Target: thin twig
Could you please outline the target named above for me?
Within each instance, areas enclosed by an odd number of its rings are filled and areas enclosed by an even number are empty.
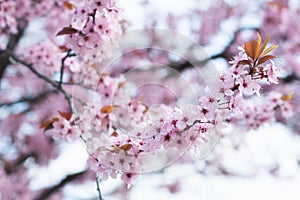
[[[61,63],[60,73],[60,77],[58,85],[58,86],[60,89],[63,81],[63,77],[65,65],[65,60],[69,57],[76,56],[75,54],[71,54],[71,49],[69,49],[66,55],[62,58]]]
[[[34,103],[48,96],[49,94],[57,92],[57,90],[52,90],[54,91],[46,91],[35,96],[23,97],[17,100],[9,102],[2,103],[1,102],[0,107],[5,106],[11,106],[18,103],[24,103],[22,102],[30,103]]]
[[[9,51],[6,51],[6,52],[14,61],[23,65],[24,66],[25,66],[34,74],[39,78],[45,81],[53,86],[53,87],[58,88],[58,84],[51,79],[50,79],[47,77],[38,72],[37,70],[32,67],[32,64],[27,63],[24,61],[18,58],[16,55]]]
[[[254,30],[258,31],[258,28],[254,27],[241,27],[234,32],[233,35],[232,39],[230,40],[224,49],[220,52],[213,55],[202,60],[197,60],[193,62],[186,60],[185,61],[181,63],[175,62],[171,62],[168,66],[180,72],[188,68],[190,68],[198,65],[202,65],[208,62],[208,61],[220,58],[223,58],[228,59],[234,55],[231,55],[229,51],[231,46],[233,45],[236,40],[238,35],[243,31],[248,30]]]
[[[24,20],[24,26],[22,27],[18,27],[18,33],[16,34],[11,34],[9,38],[9,41],[6,48],[9,51],[14,51],[15,48],[18,44],[23,35],[24,31],[27,26],[27,21]],[[2,54],[6,52],[4,51],[2,51],[3,53],[0,53],[0,61],[1,59],[0,66],[0,82],[4,74],[5,69],[7,68],[10,63],[9,56],[4,54]]]
[[[60,84],[42,74],[32,67],[32,64],[27,63],[24,61],[20,59],[15,55],[11,52],[10,51],[6,51],[7,54],[16,62],[21,64],[26,67],[34,74],[39,78],[50,84],[64,95],[69,105],[71,112],[73,113],[74,111],[70,97],[67,93],[63,88],[58,85]]]
[[[82,83],[70,82],[62,82],[62,85],[71,85],[75,86],[73,85],[80,87],[84,89],[95,91],[96,89],[97,88],[92,88],[92,86],[83,85]]]
[[[58,184],[51,187],[45,190],[36,197],[35,200],[42,200],[47,199],[53,194],[63,187],[68,183],[73,181],[80,177],[82,177],[86,172],[87,171],[82,171],[77,173],[71,174],[67,176],[63,179]]]
[[[99,184],[99,179],[100,178],[96,177],[97,190],[98,192],[99,200],[103,200],[101,193],[100,187]]]

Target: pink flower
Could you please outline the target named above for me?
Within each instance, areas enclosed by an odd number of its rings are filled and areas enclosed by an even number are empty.
[[[132,156],[127,155],[129,156],[127,156],[125,151],[121,150],[118,154],[117,156],[116,169],[118,169],[124,172],[129,172],[131,169],[131,165],[133,165],[134,161],[134,157]]]
[[[241,92],[241,94],[251,95],[255,93],[258,95],[259,95],[260,85],[254,80],[252,80],[251,75],[248,75],[244,78],[240,78],[238,81],[240,85],[239,84],[239,89]]]
[[[216,109],[218,106],[217,99],[214,97],[210,95],[208,96],[204,96],[199,99],[200,104],[204,107],[208,109]]]
[[[278,78],[277,78],[280,72],[279,69],[276,68],[273,61],[271,61],[271,63],[266,66],[268,68],[265,76],[266,77],[269,84],[275,83],[273,84],[278,84]]]
[[[134,184],[136,179],[137,179],[138,175],[139,174],[131,173],[123,173],[121,176],[121,180],[123,180],[128,186],[129,184],[129,186]]]
[[[247,56],[245,52],[244,48],[243,48],[240,46],[238,46],[238,49],[239,51],[237,55],[233,57],[233,59],[228,62],[232,67],[230,68],[239,68],[239,65],[242,60],[246,60],[247,58]]]
[[[231,97],[229,105],[230,110],[235,111],[242,111],[243,109],[243,97],[241,95],[237,95],[233,97]]]
[[[70,122],[67,120],[61,117],[60,119],[59,117],[59,121],[53,123],[53,127],[54,127],[53,131],[57,133],[64,134],[66,134],[70,128],[71,126],[70,127]]]
[[[233,76],[229,74],[224,74],[220,76],[220,80],[217,83],[217,87],[218,85],[219,90],[218,92],[224,96],[224,95],[227,96],[232,96],[234,94],[233,90],[232,90],[234,86],[235,80]]]
[[[284,102],[282,106],[280,108],[282,113],[281,113],[284,118],[287,119],[293,116],[294,115],[293,108],[288,102]]]

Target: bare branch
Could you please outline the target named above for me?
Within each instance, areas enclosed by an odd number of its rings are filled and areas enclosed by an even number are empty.
[[[294,81],[300,81],[300,77],[298,76],[294,73],[291,74],[282,79],[283,83],[290,83]]]
[[[27,24],[27,22],[25,22],[25,24],[23,28],[20,28],[18,33],[16,34],[11,34],[9,39],[9,43],[7,45],[6,49],[9,51],[13,52],[15,48],[19,42],[22,37]],[[10,63],[9,56],[2,51],[2,53],[0,53],[0,80],[1,80],[4,74],[4,72],[6,68]]]
[[[32,64],[27,63],[24,61],[18,58],[16,55],[9,51],[5,51],[14,61],[21,64],[26,67],[34,74],[39,78],[50,84],[55,88],[61,92],[65,97],[69,105],[71,111],[73,114],[73,108],[70,96],[67,93],[63,88],[58,85],[60,84],[42,74],[36,70],[36,69],[32,67]]]
[[[60,79],[58,85],[58,86],[60,89],[62,84],[64,71],[65,65],[65,60],[69,57],[76,56],[75,54],[71,54],[71,49],[69,49],[66,55],[62,58],[61,63],[60,75]]]
[[[56,91],[52,90],[54,91],[46,91],[39,94],[35,96],[23,97],[15,101],[9,102],[7,102],[0,104],[0,107],[5,106],[11,106],[15,104],[24,102],[29,103],[35,103],[41,100],[42,99],[46,98],[49,94],[55,93]]]
[[[99,184],[99,179],[100,178],[96,177],[97,190],[98,192],[99,200],[103,200],[101,193],[100,187]]]
[[[83,176],[87,171],[82,171],[77,173],[71,174],[67,176],[58,183],[58,184],[51,187],[47,189],[46,189],[39,194],[34,200],[43,200],[47,199],[53,194],[62,188],[67,184]]]
[[[233,55],[230,54],[229,50],[236,40],[238,35],[243,31],[246,30],[254,30],[258,31],[258,28],[252,27],[242,27],[235,31],[232,38],[228,43],[224,49],[220,52],[209,57],[203,60],[199,60],[192,63],[186,60],[185,61],[181,63],[175,62],[171,62],[168,66],[180,72],[188,68],[198,65],[204,64],[210,60],[216,59],[219,58],[223,58],[227,60],[231,58]]]

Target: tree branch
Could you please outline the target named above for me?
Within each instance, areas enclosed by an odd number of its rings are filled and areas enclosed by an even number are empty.
[[[49,95],[56,92],[57,91],[47,91],[43,92],[35,96],[24,97],[19,99],[15,101],[9,102],[7,102],[0,104],[0,107],[5,106],[11,106],[15,104],[24,102],[31,103],[35,103],[45,98]]]
[[[233,56],[234,55],[231,55],[229,51],[231,46],[233,45],[236,40],[237,37],[242,31],[247,30],[254,30],[258,31],[258,28],[252,27],[242,27],[235,31],[232,38],[228,43],[224,49],[220,52],[209,57],[203,60],[199,60],[192,63],[190,61],[186,60],[182,63],[175,62],[171,62],[168,66],[180,72],[181,72],[186,69],[194,66],[195,65],[200,65],[205,63],[211,60],[219,58],[223,58],[227,60]]]
[[[58,85],[60,84],[51,79],[45,76],[39,72],[34,68],[33,69],[32,64],[27,63],[24,61],[20,59],[15,55],[11,52],[9,51],[5,51],[9,56],[10,57],[16,62],[21,64],[26,67],[34,74],[39,78],[43,80],[51,85],[63,94],[69,105],[70,109],[72,113],[74,112],[72,104],[70,97],[64,89],[60,86]]]
[[[44,200],[48,198],[53,194],[70,182],[71,182],[83,176],[86,172],[87,171],[82,171],[77,173],[71,174],[67,176],[58,183],[58,184],[51,187],[47,189],[46,189],[35,198],[34,200]]]
[[[96,177],[97,190],[98,192],[99,200],[103,200],[101,193],[100,187],[99,184],[99,179],[100,178]]]
[[[71,54],[71,50],[70,48],[67,52],[67,54],[62,58],[61,62],[60,77],[58,85],[58,86],[60,89],[63,81],[63,77],[65,65],[65,60],[69,57],[76,56],[75,54]]]
[[[6,50],[13,52],[15,48],[19,42],[23,35],[24,31],[26,27],[26,25],[22,28],[18,30],[20,31],[16,34],[11,34],[9,40],[8,44],[7,45]],[[0,82],[4,74],[4,72],[6,68],[10,63],[9,56],[5,54],[1,53],[0,54]],[[4,52],[3,50],[2,52]]]
[[[291,74],[282,79],[283,83],[290,83],[294,81],[300,81],[300,77],[298,76],[294,73]]]

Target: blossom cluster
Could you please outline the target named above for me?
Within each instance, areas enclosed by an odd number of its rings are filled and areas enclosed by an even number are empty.
[[[64,28],[58,32],[58,35],[68,35],[65,42],[66,46],[73,50],[77,54],[81,56],[85,61],[94,62],[98,63],[107,56],[108,50],[107,50],[115,38],[122,32],[120,18],[119,20],[118,16],[121,11],[117,6],[115,2],[110,0],[93,1],[89,0],[83,1],[75,1],[75,4],[69,3],[68,5],[73,11],[73,16],[71,20],[70,26]]]
[[[0,179],[1,197],[5,198],[20,199],[31,199],[34,197],[34,193],[30,190],[29,185],[29,181],[28,177],[24,176],[24,170],[21,170],[21,172],[15,174],[7,175],[3,169],[1,169],[0,172]],[[11,188],[15,188],[12,192]]]
[[[108,74],[102,74],[99,79],[98,86],[92,99],[77,113],[64,114],[60,111],[60,116],[47,121],[42,127],[51,129],[53,137],[71,140],[80,137],[85,143],[90,156],[89,161],[90,168],[97,172],[98,176],[104,180],[110,177],[115,178],[121,173],[121,179],[128,184],[132,184],[139,173],[155,170],[170,164],[187,150],[199,150],[206,141],[210,134],[214,134],[219,127],[237,113],[243,113],[249,128],[255,128],[270,120],[258,118],[259,114],[264,113],[269,116],[265,108],[258,114],[257,108],[251,113],[251,109],[244,105],[247,98],[254,94],[260,95],[260,89],[263,84],[269,84],[278,83],[277,77],[278,72],[273,61],[274,56],[267,54],[277,47],[276,45],[266,48],[269,38],[263,43],[258,33],[258,40],[247,42],[243,48],[239,46],[239,53],[230,62],[230,67],[221,74],[212,91],[201,97],[197,105],[189,105],[172,107],[165,105],[160,105],[153,107],[149,107],[136,97],[131,97],[134,87],[123,77],[113,77]],[[277,100],[267,109],[272,112],[279,107],[284,110],[290,109],[288,102]],[[283,115],[290,117],[290,113],[286,110]],[[250,122],[248,115],[257,123]]]
[[[16,20],[14,16],[15,12],[16,2],[14,1],[1,1],[0,4],[0,34],[11,33],[17,33],[17,24]]]
[[[27,47],[22,53],[20,51],[21,58],[25,61],[29,63],[32,63],[33,67],[35,68],[44,74],[50,77],[55,73],[53,72],[57,72],[60,70],[61,62],[62,57],[63,53],[56,44],[49,40],[47,40],[31,46]]]
[[[9,34],[17,34],[19,30],[17,29],[23,29],[25,25],[33,19],[41,17],[45,17],[50,16],[59,18],[61,16],[66,17],[61,19],[60,23],[66,21],[64,20],[69,18],[64,15],[68,12],[65,12],[66,8],[65,3],[60,1],[56,1],[46,0],[39,2],[33,1],[11,0],[5,0],[0,2],[0,35]],[[55,22],[50,18],[46,18],[45,20]],[[54,24],[57,26],[58,22],[56,21],[57,24]]]
[[[293,117],[294,113],[292,105],[290,101],[293,95],[289,94],[283,94],[276,92],[270,92],[265,98],[262,102],[257,99],[255,104],[250,102],[243,102],[243,112],[237,115],[229,117],[231,124],[244,130],[256,130],[264,124],[273,122],[277,120],[285,120],[289,119]]]
[[[177,163],[191,162],[191,158],[180,157],[187,151],[198,156],[208,147],[212,149],[211,138],[221,135],[224,142],[232,141],[232,151],[239,151],[246,146],[238,137],[245,134],[236,135],[239,130],[247,131],[260,128],[267,123],[279,122],[287,125],[299,134],[300,120],[299,96],[296,92],[299,88],[299,25],[294,22],[299,16],[299,6],[286,0],[273,0],[266,2],[230,2],[223,0],[210,1],[206,6],[199,6],[197,0],[192,9],[180,10],[186,14],[168,13],[167,22],[157,9],[147,14],[147,9],[151,9],[152,2],[145,1],[141,4],[146,26],[164,27],[166,23],[168,28],[185,33],[209,49],[219,39],[228,39],[227,44],[222,51],[212,55],[212,59],[221,58],[228,60],[235,54],[237,45],[254,36],[255,30],[268,39],[262,41],[259,34],[257,41],[253,40],[238,48],[238,52],[228,64],[228,69],[222,71],[209,87],[204,83],[209,79],[200,80],[196,68],[207,69],[210,62],[201,56],[202,52],[177,38],[180,56],[166,50],[177,48],[173,43],[172,37],[165,37],[155,31],[146,32],[146,41],[138,37],[133,37],[134,42],[146,43],[155,48],[128,48],[127,33],[119,46],[116,38],[123,33],[126,25],[134,25],[136,18],[132,21],[125,16],[126,22],[121,19],[126,12],[122,12],[115,0],[66,0],[62,1],[42,0],[0,0],[0,154],[0,199],[62,199],[65,194],[63,186],[76,179],[81,181],[95,179],[95,173],[103,180],[110,178],[121,178],[126,184],[133,184],[140,173],[158,170],[171,164],[180,158]],[[32,168],[36,175],[35,167],[49,165],[61,152],[57,145],[60,139],[71,141],[79,139],[83,141],[89,155],[88,164],[89,168],[80,173],[70,174],[55,185],[49,187],[42,185],[38,188],[32,187],[38,178],[32,176]],[[214,160],[207,159],[200,163],[211,172],[224,175],[239,175],[225,168],[220,162],[225,156],[223,146],[217,145],[220,153],[212,152]],[[108,58],[113,46],[126,53],[109,65],[107,72],[101,73],[107,65]],[[270,54],[277,46],[267,46],[270,31],[272,34],[272,42],[281,45],[275,54],[281,61],[275,64],[275,56]],[[185,77],[197,98],[190,104],[191,92],[177,77]],[[222,128],[227,125],[233,128],[232,137],[222,133]],[[114,191],[123,199],[128,191],[125,187]],[[253,27],[248,24],[249,14],[260,22]],[[158,80],[159,86],[139,84]],[[275,169],[271,165],[269,171],[277,171],[281,166],[275,165]],[[229,38],[223,32],[231,32],[233,37]],[[155,68],[150,69],[149,63],[155,63]],[[283,73],[279,76],[278,66]],[[172,190],[176,192],[177,182]],[[48,193],[56,190],[55,194]],[[142,17],[137,21],[143,21]]]

